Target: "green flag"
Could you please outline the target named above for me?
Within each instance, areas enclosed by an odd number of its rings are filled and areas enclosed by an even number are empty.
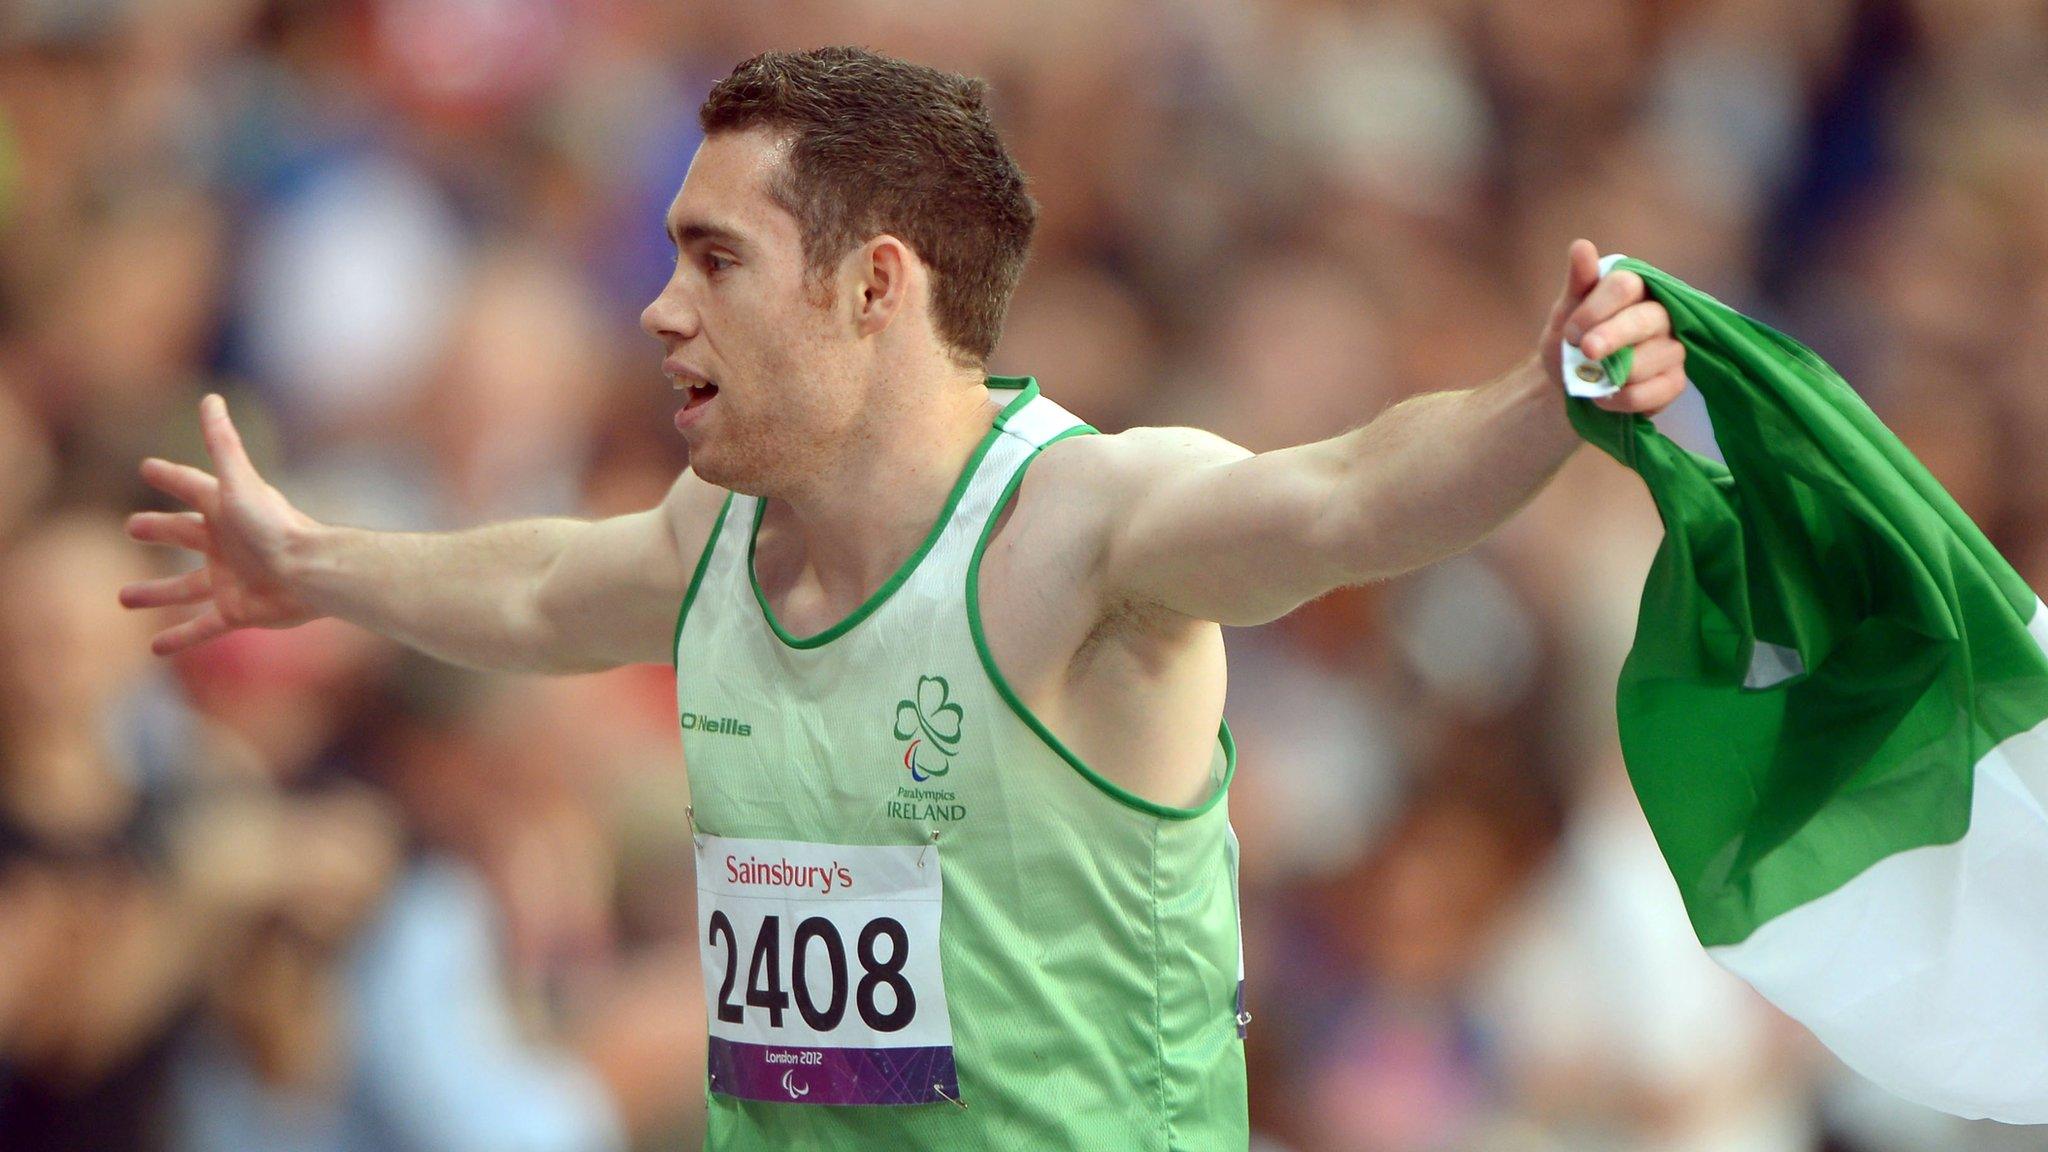
[[[1836,373],[1805,347],[1641,261],[1623,260],[1670,313],[1691,380],[1705,401],[1726,466],[1680,448],[1642,418],[1609,413],[1579,399],[1567,403],[1579,433],[1644,478],[1667,531],[1645,584],[1637,633],[1618,686],[1619,733],[1630,776],[1700,939],[1716,959],[1808,1027],[1849,1065],[1902,1096],[1963,1116],[2048,1123],[2048,622],[2040,601],[1945,492]]]

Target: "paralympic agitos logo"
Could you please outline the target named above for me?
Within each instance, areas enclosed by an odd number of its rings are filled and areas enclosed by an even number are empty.
[[[914,696],[899,701],[896,710],[894,734],[897,739],[910,741],[904,752],[903,763],[915,782],[947,774],[961,738],[963,709],[949,700],[950,692],[948,682],[940,676],[920,676]]]

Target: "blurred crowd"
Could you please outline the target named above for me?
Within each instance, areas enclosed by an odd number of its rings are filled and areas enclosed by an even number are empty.
[[[653,505],[685,462],[656,348],[633,325],[670,266],[660,218],[695,148],[701,95],[737,61],[763,48],[852,42],[987,77],[1043,220],[997,359],[1100,427],[1195,423],[1262,450],[1341,432],[1414,392],[1482,383],[1529,352],[1575,235],[1653,262],[1808,341],[1844,372],[2040,589],[2047,587],[2048,337],[2048,6],[2033,0],[465,0],[12,0],[0,5],[0,1149],[579,1152],[694,1147],[702,1109],[702,998],[671,672],[650,666],[567,680],[483,676],[434,664],[342,623],[234,635],[167,662],[146,650],[170,614],[123,613],[114,589],[179,562],[126,541],[120,514],[159,503],[134,473],[148,453],[200,463],[195,399],[224,391],[265,474],[313,516],[365,526],[432,530],[539,513],[600,517]],[[1633,477],[1591,451],[1485,546],[1410,578],[1333,595],[1270,627],[1230,632],[1229,716],[1243,752],[1231,810],[1241,838],[1254,1145],[1264,1152],[1975,1152],[2040,1147],[2040,1133],[1945,1119],[1869,1088],[1702,956],[1627,787],[1613,733],[1612,689],[1659,524]],[[1711,452],[1702,410],[1684,404],[1662,419],[1674,437]]]

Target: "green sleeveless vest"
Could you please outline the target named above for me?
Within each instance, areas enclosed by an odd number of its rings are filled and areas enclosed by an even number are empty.
[[[979,566],[995,522],[1039,450],[1065,436],[1094,432],[1022,379],[990,378],[1011,399],[966,466],[924,544],[886,584],[842,622],[812,637],[792,637],[777,622],[753,575],[753,545],[763,506],[756,497],[730,496],[693,575],[676,627],[678,701],[698,849],[699,919],[711,1029],[707,1149],[1242,1150],[1248,1142],[1234,843],[1224,801],[1235,758],[1227,726],[1218,731],[1209,799],[1191,810],[1150,804],[1096,774],[1030,713],[993,663],[980,621]]]

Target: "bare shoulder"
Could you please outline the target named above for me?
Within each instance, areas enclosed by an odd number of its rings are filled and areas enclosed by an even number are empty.
[[[1181,468],[1226,462],[1251,455],[1247,450],[1212,432],[1192,427],[1137,427],[1117,434],[1068,437],[1045,449],[1033,473],[1052,473],[1070,480],[1110,488],[1143,485],[1162,473]]]
[[[1131,500],[1197,468],[1234,461],[1252,455],[1247,450],[1214,433],[1192,427],[1141,427],[1110,435],[1073,436],[1047,447],[1031,468],[1020,491],[1019,511],[1021,515],[1027,500],[1113,513],[1126,508]]]
[[[1055,579],[1066,587],[1087,587],[1097,574],[1115,533],[1145,496],[1173,478],[1206,466],[1242,458],[1250,454],[1222,437],[1194,428],[1144,427],[1112,435],[1073,436],[1046,447],[1025,473],[1014,507],[1003,513],[989,551],[993,561],[1003,568],[1031,569],[1028,579]]]

